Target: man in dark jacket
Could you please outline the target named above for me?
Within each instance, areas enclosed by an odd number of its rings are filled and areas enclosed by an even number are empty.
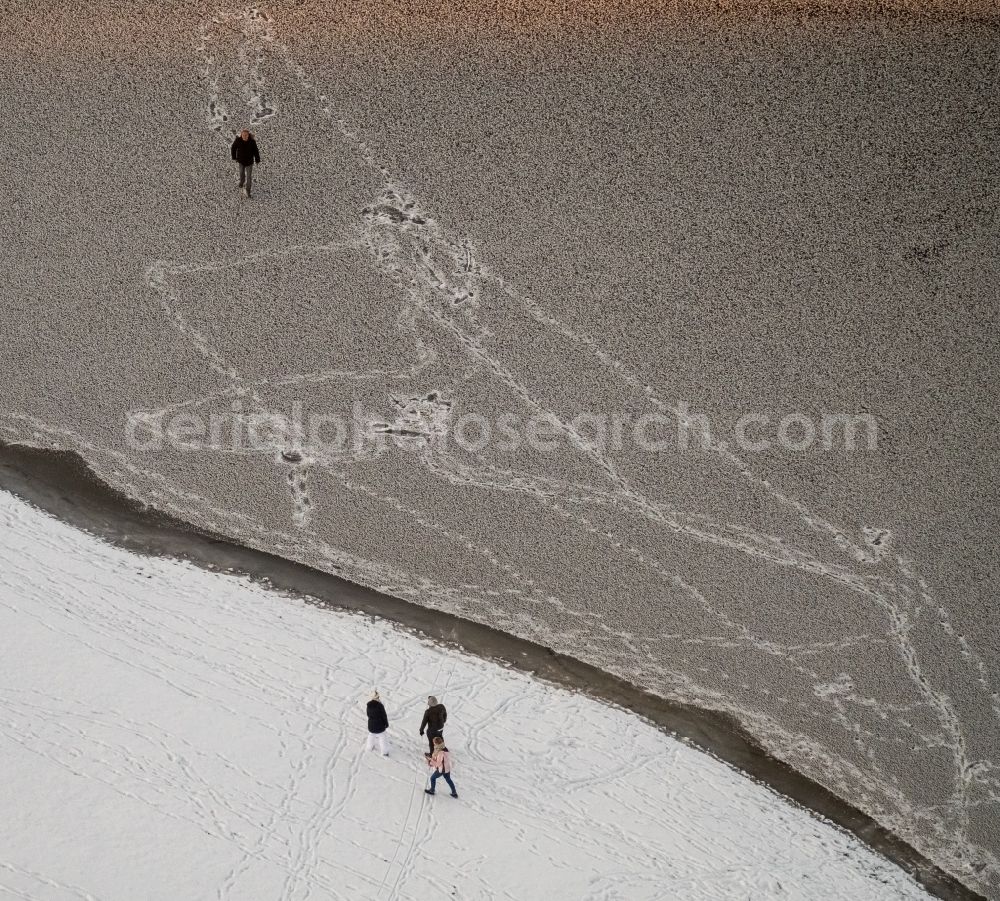
[[[429,751],[426,756],[430,757],[434,752],[434,738],[443,737],[443,729],[447,719],[447,712],[445,706],[439,703],[436,697],[429,695],[427,708],[425,712],[420,727],[420,736],[426,732],[429,744]]]
[[[251,198],[253,165],[260,162],[259,151],[253,135],[245,128],[234,141],[231,150],[232,159],[239,163],[240,178],[238,187],[243,189],[246,197]]]
[[[380,752],[384,756],[388,756],[389,751],[387,738],[388,720],[385,708],[380,699],[379,693],[375,691],[372,698],[367,704],[368,734],[366,750],[374,750],[377,740]]]

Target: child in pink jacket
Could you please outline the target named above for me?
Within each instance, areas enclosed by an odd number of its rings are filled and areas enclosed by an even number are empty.
[[[428,760],[428,765],[435,769],[430,778],[430,787],[424,790],[429,795],[435,795],[436,780],[442,776],[451,790],[451,797],[458,798],[457,791],[451,776],[451,757],[442,737],[435,737],[433,741],[435,750]]]

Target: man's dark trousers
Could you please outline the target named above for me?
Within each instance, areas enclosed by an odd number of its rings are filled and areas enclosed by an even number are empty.
[[[253,163],[246,165],[241,163],[239,166],[240,174],[239,187],[245,187],[247,194],[251,194],[253,171]]]

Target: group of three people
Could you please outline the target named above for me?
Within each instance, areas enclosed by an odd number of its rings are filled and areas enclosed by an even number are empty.
[[[434,695],[427,698],[427,706],[420,725],[419,734],[427,736],[429,749],[425,756],[428,766],[432,768],[430,779],[430,787],[425,789],[426,793],[432,795],[436,794],[436,783],[439,778],[443,778],[451,790],[451,796],[456,799],[458,795],[451,774],[452,767],[450,752],[444,742],[443,731],[447,718],[447,709]],[[387,713],[376,690],[367,704],[368,734],[366,746],[367,750],[374,750],[377,745],[382,756],[389,756],[388,733],[389,724]]]

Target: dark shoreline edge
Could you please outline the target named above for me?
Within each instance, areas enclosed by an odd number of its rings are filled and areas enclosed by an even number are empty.
[[[731,765],[790,800],[842,828],[911,875],[930,892],[943,899],[965,901],[982,898],[862,812],[766,752],[734,720],[722,714],[669,702],[596,668],[542,646],[460,618],[385,595],[299,563],[239,545],[142,504],[104,483],[77,453],[0,442],[0,487],[59,519],[119,547],[145,555],[175,557],[212,570],[231,570],[278,591],[289,593],[318,606],[364,614],[385,620],[441,645],[499,663],[639,715],[661,729]]]

